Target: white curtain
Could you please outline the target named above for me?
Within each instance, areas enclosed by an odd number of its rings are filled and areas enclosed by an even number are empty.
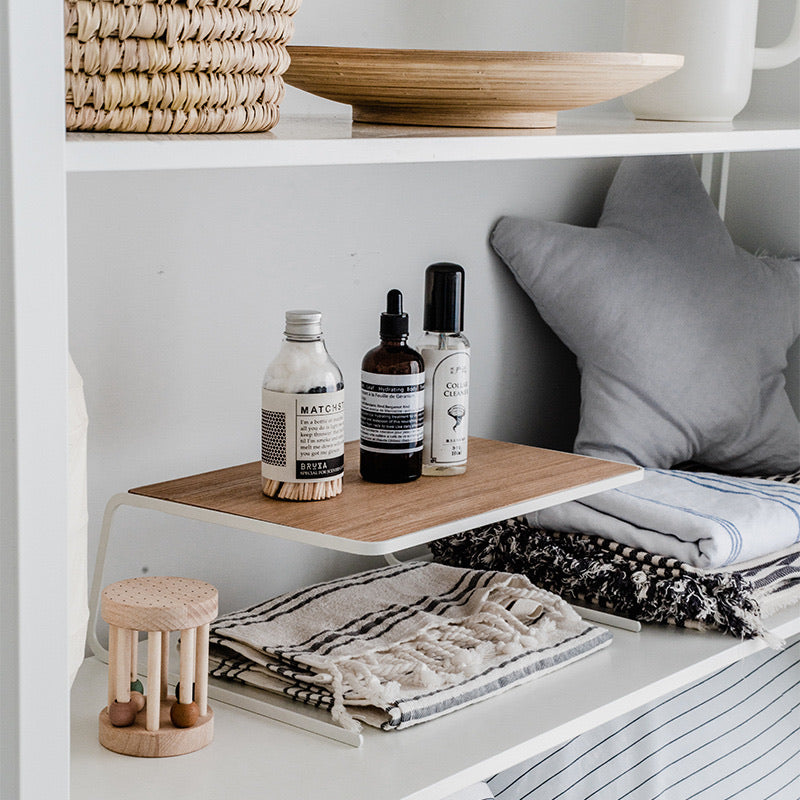
[[[70,356],[69,361],[69,453],[68,476],[68,544],[69,595],[68,602],[70,683],[72,682],[84,658],[86,630],[88,615],[88,581],[87,548],[88,515],[87,500],[87,441],[88,419],[81,377]]]

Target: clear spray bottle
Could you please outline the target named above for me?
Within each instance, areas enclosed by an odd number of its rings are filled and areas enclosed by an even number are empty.
[[[422,474],[428,476],[448,476],[465,473],[467,466],[470,355],[470,344],[463,332],[464,290],[464,271],[461,266],[447,262],[438,262],[427,267],[425,279],[424,333],[417,346],[424,360],[425,372],[425,425],[423,447]]]

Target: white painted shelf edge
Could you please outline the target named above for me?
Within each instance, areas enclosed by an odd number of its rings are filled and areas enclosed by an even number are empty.
[[[190,169],[246,168],[296,166],[448,162],[626,156],[662,153],[702,153],[759,151],[800,149],[800,120],[797,116],[741,117],[730,123],[691,123],[639,121],[629,115],[580,111],[561,114],[557,128],[532,130],[390,126],[353,123],[349,116],[287,116],[271,131],[262,134],[192,135],[80,133],[66,134],[65,160],[67,173]]]
[[[408,730],[390,733],[366,729],[362,748],[352,748],[217,702],[215,706],[215,740],[204,750],[178,758],[147,760],[129,758],[105,751],[97,741],[97,715],[105,702],[106,667],[93,657],[85,661],[72,690],[72,800],[103,800],[113,794],[116,800],[139,800],[143,784],[153,800],[178,796],[261,796],[265,786],[273,797],[301,797],[305,800],[436,800],[571,739],[577,735],[732,664],[765,646],[760,640],[738,641],[727,635],[647,625],[640,634],[614,630],[614,645],[564,669],[530,682],[492,699]],[[771,631],[787,640],[800,633],[800,606],[785,609],[769,619]]]

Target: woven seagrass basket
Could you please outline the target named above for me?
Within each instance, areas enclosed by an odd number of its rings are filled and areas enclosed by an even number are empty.
[[[287,45],[293,33],[293,16],[302,0],[64,0],[66,121],[67,130],[163,133],[255,132],[268,130],[277,123],[284,89],[283,74],[289,65]]]

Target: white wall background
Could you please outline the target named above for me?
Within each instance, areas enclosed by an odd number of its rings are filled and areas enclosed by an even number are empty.
[[[93,560],[103,508],[110,495],[135,486],[258,459],[260,383],[263,369],[279,345],[285,308],[314,305],[323,311],[329,349],[342,368],[349,393],[347,438],[358,436],[357,382],[361,356],[376,343],[378,318],[387,288],[402,288],[413,326],[420,324],[423,270],[433,260],[455,260],[467,269],[466,332],[473,344],[472,433],[568,450],[577,420],[577,381],[572,358],[537,317],[530,302],[487,248],[487,235],[494,220],[503,213],[527,214],[592,225],[617,162],[613,159],[533,163],[441,164],[70,176],[69,185],[71,351],[85,382],[90,420],[90,564]],[[491,49],[612,50],[621,48],[622,0],[551,0],[481,3],[470,0],[401,0],[397,2],[306,0],[296,19],[296,43]],[[210,580],[220,588],[222,610],[230,610],[281,591],[376,563],[254,535],[237,533],[141,511],[123,510],[117,517],[106,582],[140,574],[182,574]],[[799,251],[800,185],[797,154],[738,155],[733,162],[728,224],[741,245],[786,253]],[[762,108],[797,107],[798,64],[756,78],[752,104]],[[790,15],[793,0],[764,0],[765,36],[773,35]],[[326,111],[333,105],[289,90],[283,113]],[[796,364],[789,375],[797,398],[800,381]]]

